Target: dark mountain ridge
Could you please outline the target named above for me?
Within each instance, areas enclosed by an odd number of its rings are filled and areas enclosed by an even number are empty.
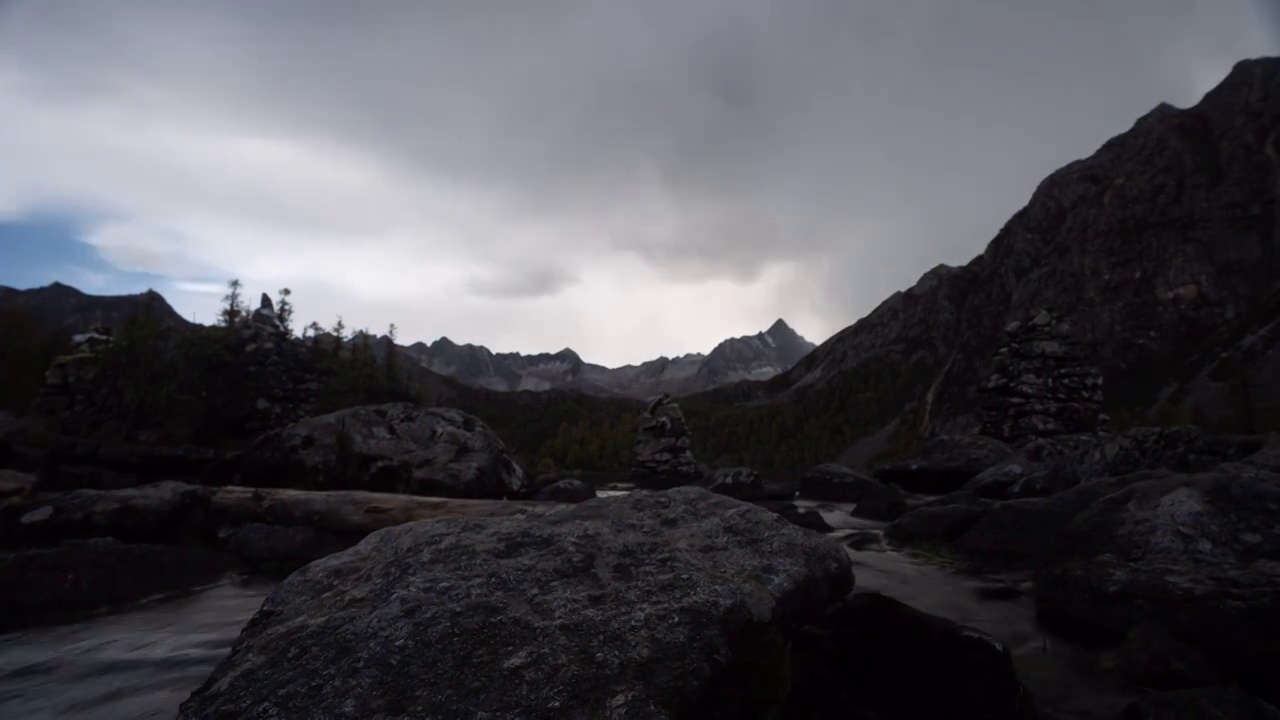
[[[495,353],[481,345],[459,344],[444,336],[430,344],[419,342],[400,349],[423,367],[471,386],[500,391],[544,391],[553,389],[576,390],[590,395],[644,398],[664,392],[680,395],[699,391],[742,380],[770,378],[789,368],[814,347],[779,318],[769,329],[755,335],[728,339],[720,343],[707,354],[692,353],[674,358],[660,357],[644,363],[613,368],[586,362],[576,352],[567,348],[555,353],[524,354],[518,353]]]
[[[1006,324],[1040,306],[1070,319],[1094,363],[1103,370],[1108,409],[1120,424],[1169,410],[1226,429],[1247,430],[1280,425],[1280,231],[1276,220],[1280,178],[1280,58],[1238,62],[1228,77],[1192,108],[1157,107],[1088,158],[1073,162],[1048,176],[978,257],[962,267],[937,266],[909,289],[892,295],[865,317],[835,335],[787,371],[763,383],[741,383],[697,396],[696,402],[749,404],[787,402],[845,387],[859,400],[857,455],[941,434],[977,428],[977,388],[988,375]]]

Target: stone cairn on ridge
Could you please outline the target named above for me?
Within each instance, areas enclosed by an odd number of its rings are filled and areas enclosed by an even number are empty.
[[[703,480],[703,473],[691,451],[691,438],[683,415],[678,405],[672,402],[668,392],[652,399],[637,421],[631,475],[637,485],[654,488],[665,488],[698,483]]]
[[[1102,411],[1102,374],[1098,368],[1089,364],[1069,322],[1055,317],[1050,309],[1036,309],[1024,319],[1006,326],[1007,343],[995,354],[992,376],[978,390],[984,397],[982,405],[983,424],[980,433],[1015,445],[1038,438],[1105,430],[1107,418]]]

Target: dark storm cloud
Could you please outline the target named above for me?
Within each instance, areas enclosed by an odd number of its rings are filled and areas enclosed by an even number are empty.
[[[542,267],[493,269],[472,280],[469,284],[469,289],[477,296],[504,299],[533,298],[554,295],[575,282],[577,278],[565,268],[552,266],[540,266]]]
[[[1161,100],[1188,105],[1240,57],[1275,50],[1276,28],[1261,21],[1264,0],[1132,0],[1127,2],[1006,0],[644,0],[322,2],[112,2],[9,3],[0,37],[43,92],[134,96],[191,114],[193,122],[235,123],[284,134],[299,131],[371,154],[409,175],[423,174],[499,196],[511,218],[553,218],[578,230],[537,250],[549,257],[633,253],[681,280],[718,277],[747,281],[784,259],[806,264],[835,330],[939,262],[961,263],[977,253],[1047,172],[1094,149]],[[470,285],[485,296],[516,297],[555,293],[573,273],[496,271]],[[488,252],[531,252],[502,237],[487,238]]]

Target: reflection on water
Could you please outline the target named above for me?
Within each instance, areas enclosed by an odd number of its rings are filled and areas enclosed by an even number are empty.
[[[180,703],[199,685],[226,654],[245,623],[258,608],[271,586],[227,584],[184,597],[74,624],[0,635],[0,718],[30,720],[173,720]]]

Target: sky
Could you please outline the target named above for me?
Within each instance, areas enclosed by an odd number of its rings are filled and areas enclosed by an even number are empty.
[[[1192,105],[1242,58],[1280,54],[1280,0],[584,0],[205,0],[193,4],[158,0],[0,0],[0,283],[29,288],[57,280],[97,293],[161,291],[183,315],[210,322],[228,278],[240,278],[250,296],[290,287],[300,320],[381,330],[394,321],[404,342],[448,337],[502,351],[540,352],[572,347],[588,360],[615,365],[709,349],[723,338],[759,332],[780,316],[812,341],[824,340],[939,263],[962,264],[978,254],[1049,172],[1096,149],[1158,103]]]

